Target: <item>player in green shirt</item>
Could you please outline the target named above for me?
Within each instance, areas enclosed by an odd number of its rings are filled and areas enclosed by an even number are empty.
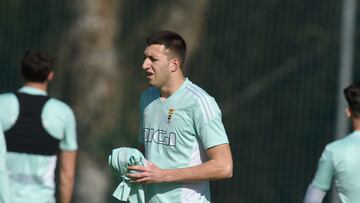
[[[9,174],[9,179],[11,195],[11,203],[47,203],[56,202],[55,195],[55,170],[57,162],[59,163],[59,198],[61,203],[70,203],[73,191],[77,148],[75,116],[70,107],[61,101],[47,95],[48,84],[54,76],[53,67],[53,59],[45,53],[37,50],[30,50],[25,53],[22,61],[21,70],[22,75],[25,81],[25,86],[14,92],[0,94],[0,125],[5,138],[7,147],[6,162],[7,173]],[[0,160],[1,164],[5,160]]]
[[[144,166],[130,166],[129,169],[140,171],[136,174],[128,174],[136,183],[145,183],[145,194],[146,202],[211,202],[209,185],[208,181],[227,178],[231,178],[233,168],[232,157],[227,136],[221,120],[221,112],[213,97],[209,96],[205,91],[183,76],[183,69],[186,53],[186,45],[184,39],[175,32],[167,31],[158,31],[148,37],[143,66],[147,78],[151,87],[142,94],[140,101],[140,130],[139,141],[142,145],[145,153],[145,157],[149,162]]]
[[[305,196],[304,203],[321,203],[326,193],[330,188],[332,179],[334,178],[336,187],[341,203],[360,203],[360,81],[352,84],[348,87],[344,89],[344,93],[349,106],[346,109],[347,116],[352,120],[353,132],[341,139],[328,144],[323,152],[318,164],[318,168],[314,179],[309,187]]]

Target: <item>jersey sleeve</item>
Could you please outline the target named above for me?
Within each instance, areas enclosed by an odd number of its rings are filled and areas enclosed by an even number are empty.
[[[13,93],[2,93],[4,94],[0,94],[0,124],[2,125],[2,129],[5,131],[11,128],[15,123],[19,114],[19,105],[18,101],[16,97]]]
[[[78,149],[77,140],[76,125],[76,121],[75,116],[72,110],[71,110],[69,106],[67,109],[67,117],[66,122],[64,126],[64,137],[61,141],[60,144],[60,148],[61,150],[70,151],[75,151]]]
[[[307,190],[303,203],[322,203],[323,200],[326,194],[327,193],[314,187],[310,185]]]
[[[323,152],[319,160],[318,165],[317,171],[311,185],[314,187],[323,191],[327,191],[331,187],[331,183],[334,172],[333,156],[329,147],[327,146]]]
[[[195,127],[199,138],[202,142],[205,149],[208,149],[217,145],[222,144],[229,143],[228,139],[221,117],[221,112],[217,104],[213,98],[211,97],[205,99],[198,103],[198,107],[195,110]]]

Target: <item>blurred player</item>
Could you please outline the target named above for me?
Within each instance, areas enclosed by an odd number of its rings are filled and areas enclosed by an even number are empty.
[[[44,52],[32,50],[26,52],[23,58],[21,66],[21,72],[25,82],[25,86],[13,93],[5,93],[0,95],[0,123],[4,131],[7,147],[7,169],[9,174],[10,188],[12,195],[12,203],[55,203],[55,187],[54,174],[57,161],[57,157],[59,157],[59,198],[61,203],[70,203],[73,191],[77,145],[75,125],[75,118],[72,110],[64,103],[47,95],[48,83],[54,78],[53,65],[53,59]]]
[[[210,202],[209,180],[231,178],[233,171],[232,157],[227,136],[221,120],[221,112],[213,97],[209,96],[205,91],[183,76],[183,69],[186,53],[186,44],[182,37],[176,33],[169,31],[158,31],[148,37],[143,66],[149,84],[153,86],[144,92],[140,100],[140,132],[139,141],[143,145],[146,159],[150,161],[146,166],[132,166],[128,167],[141,173],[127,175],[139,183],[145,183],[145,194],[146,202],[154,203],[182,202],[186,203],[191,202]]]
[[[334,178],[336,187],[341,203],[353,203],[360,202],[360,81],[352,84],[348,87],[344,89],[344,93],[349,106],[346,109],[346,113],[352,122],[353,132],[341,139],[328,144],[323,152],[318,164],[318,168],[316,174],[305,195],[304,203],[321,203],[326,193],[330,188],[332,179]]]

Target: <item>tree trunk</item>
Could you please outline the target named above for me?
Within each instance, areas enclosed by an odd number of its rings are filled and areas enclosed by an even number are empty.
[[[117,53],[115,40],[117,31],[117,23],[116,18],[119,13],[119,4],[122,2],[118,0],[73,0],[72,7],[76,16],[69,28],[64,35],[65,36],[60,48],[60,65],[66,68],[62,75],[65,81],[71,82],[63,84],[69,94],[68,96],[76,115],[77,121],[80,147],[76,182],[75,197],[75,202],[106,202],[107,190],[109,180],[109,176],[103,168],[98,166],[96,161],[89,150],[85,147],[89,139],[97,139],[96,136],[103,136],[106,131],[113,128],[120,104],[120,75],[118,67]]]

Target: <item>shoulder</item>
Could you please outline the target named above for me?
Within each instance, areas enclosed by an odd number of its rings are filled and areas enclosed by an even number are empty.
[[[16,97],[14,93],[1,93],[0,96],[0,102],[15,100],[16,100]]]
[[[154,100],[158,98],[159,98],[160,93],[158,89],[154,87],[151,87],[149,88],[143,92],[140,98],[140,104],[143,105],[150,103]]]
[[[325,150],[328,151],[333,151],[337,149],[343,145],[343,139],[338,139],[340,140],[336,140],[329,143],[325,146]]]
[[[0,107],[10,108],[9,107],[11,106],[18,105],[18,101],[16,95],[13,93],[4,93],[0,94]]]
[[[49,111],[55,111],[70,115],[73,115],[74,113],[70,106],[64,102],[58,99],[51,97],[50,98],[46,104],[45,108],[46,107]]]
[[[336,152],[342,152],[346,151],[346,149],[354,147],[357,148],[359,147],[357,143],[359,143],[357,140],[359,139],[353,134],[355,133],[351,133],[341,138],[330,143],[326,146],[327,149]]]
[[[141,98],[153,97],[157,96],[158,98],[159,94],[159,90],[158,89],[154,87],[151,87],[147,89],[142,93]]]
[[[204,111],[205,114],[206,112],[210,116],[216,112],[220,110],[219,109],[218,105],[213,97],[210,95],[203,89],[197,85],[192,83],[189,83],[185,88],[187,92],[187,99],[194,101],[197,109],[200,110]]]
[[[347,144],[352,142],[352,138],[351,134],[349,134],[339,139],[333,141],[326,145],[326,148],[333,150],[340,149],[338,148],[346,147]]]
[[[327,144],[323,152],[320,160],[325,160],[337,162],[346,160],[346,157],[351,157],[354,153],[358,154],[359,152],[359,146],[357,141],[355,141],[351,134],[344,137],[334,141]]]
[[[3,130],[7,130],[8,129],[16,122],[19,112],[19,103],[17,98],[15,94],[13,93],[3,93],[1,94],[0,95],[0,124],[3,125]]]
[[[194,100],[200,105],[203,105],[212,104],[216,103],[214,98],[207,93],[204,89],[193,83],[189,83],[185,88],[188,94],[188,96]]]
[[[324,153],[328,155],[335,156],[343,153],[347,147],[349,142],[348,143],[349,138],[347,135],[346,137],[336,140],[327,144],[324,150]]]

